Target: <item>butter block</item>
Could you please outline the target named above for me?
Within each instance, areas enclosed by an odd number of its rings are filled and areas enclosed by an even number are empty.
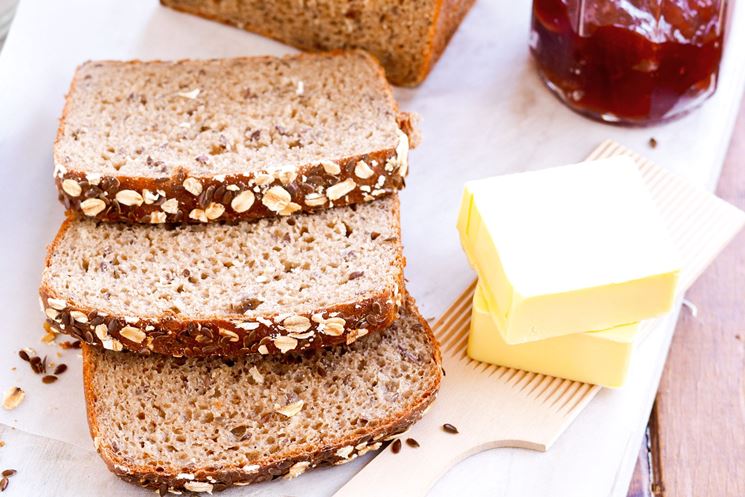
[[[471,325],[467,350],[468,355],[475,360],[562,378],[615,388],[622,386],[626,377],[635,339],[640,331],[638,323],[621,326],[602,331],[579,333],[532,342],[514,345],[507,344],[501,336],[479,285],[474,295]]]
[[[614,158],[474,181],[466,184],[458,222],[462,246],[483,284],[485,296],[491,308],[501,310],[494,318],[507,344],[522,343],[581,332],[606,329],[643,320],[669,311],[672,305],[680,266],[679,257],[634,161],[625,157]]]

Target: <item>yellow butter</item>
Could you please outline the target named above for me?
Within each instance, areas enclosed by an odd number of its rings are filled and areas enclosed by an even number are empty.
[[[580,333],[510,346],[503,340],[482,293],[479,284],[474,295],[472,317],[467,352],[471,359],[557,377],[615,388],[622,386],[626,377],[635,339],[638,334],[638,323],[621,326],[602,331]]]
[[[466,183],[458,223],[462,246],[483,284],[484,292],[490,307],[502,310],[495,318],[505,341],[510,345],[580,332],[605,329],[646,319],[669,311],[672,305],[680,266],[679,257],[667,233],[663,222],[634,162],[624,156],[538,171],[495,177]]]

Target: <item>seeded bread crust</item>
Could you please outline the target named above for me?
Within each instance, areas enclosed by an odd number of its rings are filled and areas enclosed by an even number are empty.
[[[385,53],[358,42],[354,39],[357,31],[352,31],[349,41],[342,46],[322,44],[312,40],[289,39],[280,32],[276,31],[249,18],[237,19],[220,10],[221,4],[202,0],[161,0],[161,4],[175,10],[202,17],[262,35],[307,51],[322,51],[337,48],[358,48],[368,50],[384,64],[387,79],[396,86],[414,87],[422,83],[444,51],[449,41],[476,0],[436,0],[432,1],[431,23],[427,32],[427,42],[414,67],[412,67],[396,57],[397,47],[389,47]],[[405,29],[404,25],[399,29]]]
[[[331,443],[318,446],[308,451],[293,450],[279,457],[271,455],[255,462],[250,468],[229,465],[186,470],[182,468],[167,467],[154,471],[152,466],[139,465],[121,457],[108,441],[101,436],[95,405],[97,401],[93,382],[97,373],[91,351],[83,345],[83,377],[89,429],[97,451],[112,472],[123,479],[143,487],[157,490],[161,494],[184,491],[203,492],[221,491],[231,486],[241,486],[275,479],[280,477],[293,478],[312,468],[325,465],[337,465],[346,463],[367,452],[376,450],[399,434],[404,432],[423,416],[436,397],[442,377],[441,356],[437,341],[428,324],[418,312],[413,298],[408,297],[406,307],[415,317],[430,342],[434,365],[430,373],[431,383],[427,389],[418,393],[410,402],[405,410],[389,415],[365,432],[346,435]]]
[[[397,317],[403,298],[405,260],[400,249],[395,264],[399,268],[397,282],[391,286],[383,286],[378,294],[373,297],[316,309],[312,312],[294,315],[273,314],[262,317],[250,317],[232,316],[228,319],[217,317],[206,319],[185,319],[170,315],[161,315],[154,319],[111,314],[67,300],[68,296],[56,294],[45,282],[39,287],[40,305],[46,317],[46,323],[56,332],[70,335],[88,344],[116,351],[127,350],[145,355],[155,353],[178,357],[200,357],[215,356],[232,357],[250,354],[284,354],[291,350],[315,350],[341,344],[350,344],[361,337],[387,328]],[[52,256],[66,231],[76,220],[68,218],[63,224],[47,251],[45,267],[50,265]],[[393,203],[392,217],[400,219],[398,201]],[[400,240],[400,222],[395,236]]]
[[[333,207],[371,201],[403,188],[408,170],[408,151],[419,143],[419,135],[415,126],[415,115],[398,112],[399,141],[396,147],[345,157],[332,157],[323,161],[269,168],[240,174],[226,175],[217,174],[208,176],[192,175],[182,167],[165,164],[172,174],[164,177],[88,174],[83,164],[70,164],[57,148],[64,137],[67,120],[80,76],[80,67],[69,88],[55,141],[54,164],[54,178],[60,200],[71,215],[99,220],[138,223],[205,223],[215,221],[231,222],[320,210]],[[371,61],[380,78],[385,79],[382,67],[363,51],[352,51]],[[385,97],[391,108],[398,109],[390,88],[385,84]],[[302,54],[283,58],[287,60],[307,58],[314,55]],[[136,60],[125,62],[134,68],[147,63]],[[351,52],[338,50],[325,55],[342,56]],[[272,60],[272,57],[255,57],[251,60]]]

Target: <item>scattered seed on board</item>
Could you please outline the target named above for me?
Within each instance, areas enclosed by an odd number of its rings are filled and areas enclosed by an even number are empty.
[[[657,140],[653,137],[651,137],[648,142],[649,146],[652,148],[656,148],[657,144],[658,144]]]
[[[57,376],[51,375],[46,375],[42,378],[42,382],[46,384],[50,384],[55,382],[58,379]]]
[[[413,448],[417,448],[421,446],[420,445],[415,439],[411,438],[407,438],[406,440],[406,444],[411,447]]]
[[[2,476],[5,477],[9,477],[14,475],[18,472],[16,470],[12,469],[7,469],[2,472]]]
[[[34,357],[30,357],[29,362],[31,367],[34,372],[34,373],[39,374],[41,373],[41,359],[37,356],[32,356]]]
[[[21,349],[18,353],[19,357],[24,361],[28,362],[31,359],[26,351]]]
[[[448,423],[445,423],[442,427],[445,432],[455,434],[459,433],[458,429],[453,425]]]
[[[7,488],[9,483],[9,479],[7,477],[3,477],[0,481],[0,492],[4,492]]]
[[[60,375],[66,371],[67,369],[67,365],[63,363],[61,363],[55,368],[54,373],[56,375]]]
[[[391,451],[395,454],[399,453],[401,449],[402,444],[400,439],[395,439],[392,444]]]

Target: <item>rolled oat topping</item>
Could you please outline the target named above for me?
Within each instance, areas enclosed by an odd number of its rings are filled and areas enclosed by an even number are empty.
[[[249,190],[245,190],[237,195],[231,202],[231,208],[236,212],[241,213],[249,210],[252,206],[255,200],[255,195]]]
[[[95,198],[91,198],[87,199],[80,203],[80,206],[83,212],[86,216],[93,217],[97,215],[103,211],[106,207],[105,201]]]
[[[192,492],[197,492],[195,493],[204,492],[211,493],[213,489],[213,484],[206,482],[190,481],[184,484],[184,488]]]
[[[291,479],[296,477],[300,475],[305,472],[310,465],[310,461],[300,461],[302,462],[295,463],[290,469],[286,477],[287,479]]]
[[[136,191],[132,190],[122,190],[117,193],[115,197],[118,202],[123,205],[130,206],[140,206],[143,202],[143,198],[141,194]]]
[[[213,202],[207,206],[204,212],[208,220],[213,220],[217,219],[222,216],[225,211],[225,207],[221,204]]]
[[[279,212],[286,208],[291,201],[291,196],[282,186],[273,186],[267,190],[262,199],[262,203],[269,209],[275,212]]]
[[[371,177],[375,172],[369,166],[366,162],[361,160],[356,164],[354,172],[357,177],[363,179],[367,179]]]
[[[175,214],[178,212],[179,202],[174,198],[165,201],[160,207],[163,211],[169,214]]]
[[[279,336],[273,339],[274,344],[283,354],[287,352],[296,348],[298,343],[297,339],[287,336]]]
[[[203,187],[201,182],[195,178],[191,177],[187,177],[183,183],[183,187],[190,193],[195,196],[197,196],[201,194],[203,190]]]
[[[330,175],[338,175],[341,173],[341,169],[338,163],[328,160],[323,160],[319,162],[319,163],[323,168],[326,173]]]
[[[336,200],[348,194],[354,190],[356,186],[355,180],[348,178],[347,179],[328,188],[326,192],[327,197],[331,200]]]
[[[5,391],[3,397],[3,405],[4,409],[9,410],[15,409],[25,398],[25,391],[18,387],[11,387]]]
[[[295,333],[300,333],[305,331],[309,329],[311,325],[310,320],[306,317],[297,315],[286,318],[283,322],[283,325],[287,331]]]
[[[65,179],[62,183],[62,187],[63,191],[72,197],[77,197],[81,195],[82,191],[80,184],[76,181],[72,179]]]
[[[147,335],[144,332],[137,328],[132,326],[124,326],[119,332],[121,336],[133,342],[138,343],[142,343]]]

